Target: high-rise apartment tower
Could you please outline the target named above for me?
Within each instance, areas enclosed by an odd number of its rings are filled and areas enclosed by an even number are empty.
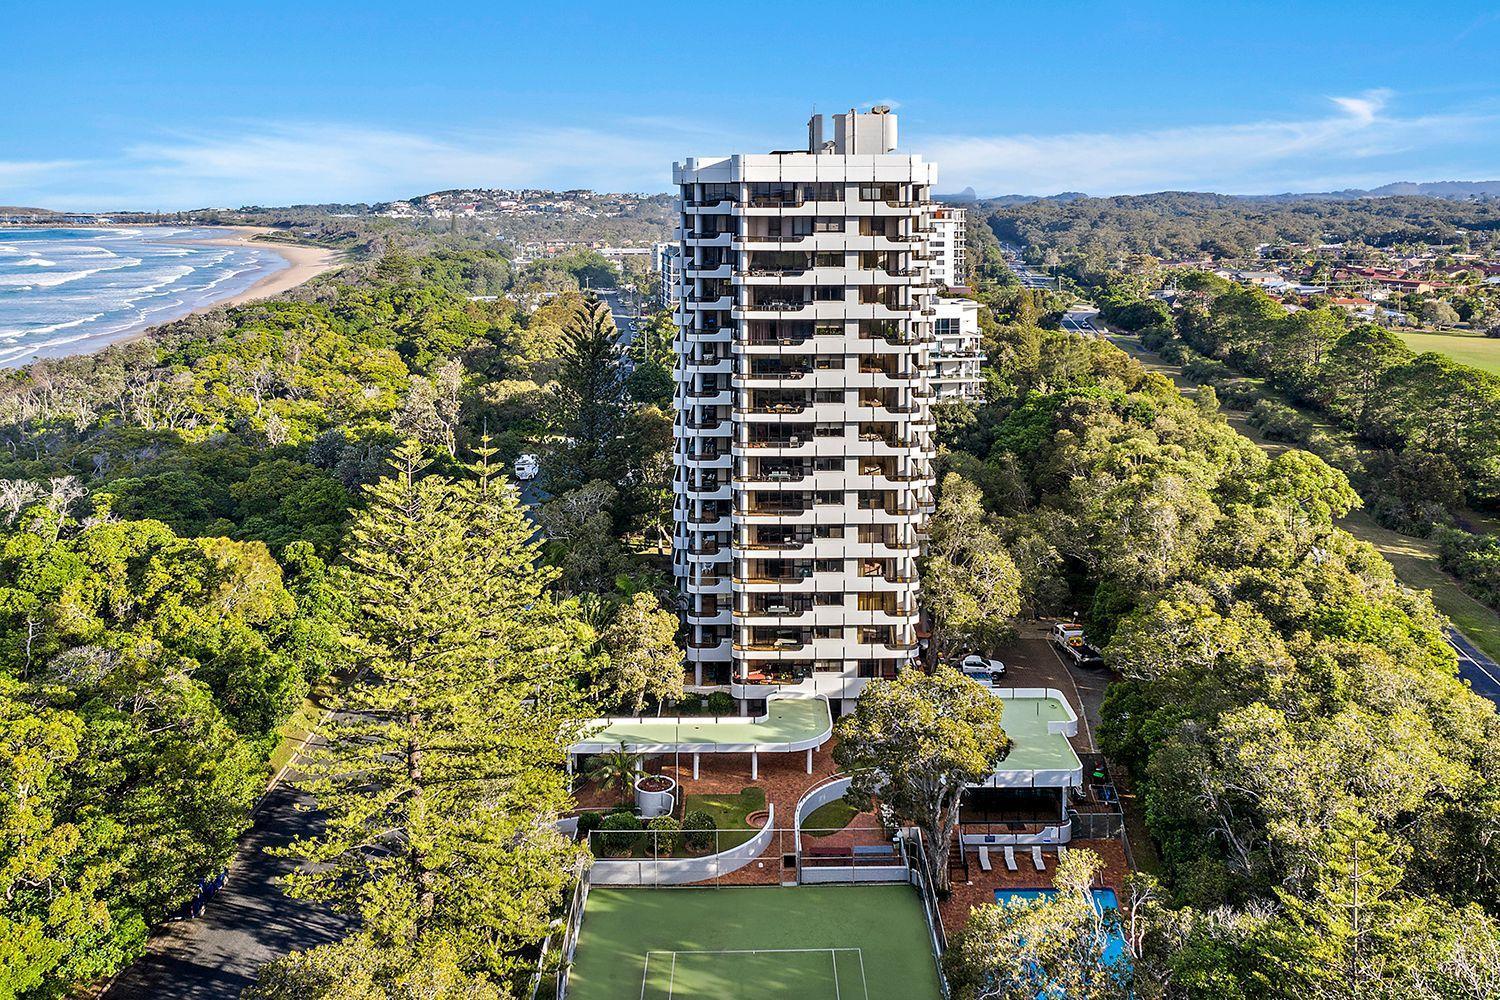
[[[685,601],[690,668],[698,685],[727,685],[738,698],[752,703],[787,685],[838,700],[857,698],[869,678],[894,676],[918,651],[917,555],[932,500],[934,323],[937,287],[931,272],[935,168],[919,156],[896,153],[896,115],[880,107],[834,116],[831,134],[821,114],[809,122],[807,149],[687,160],[673,167],[680,194],[676,415],[674,569]]]

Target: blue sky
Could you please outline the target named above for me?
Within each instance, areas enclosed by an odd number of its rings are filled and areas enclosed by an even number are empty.
[[[456,186],[536,186],[665,191],[674,157],[782,148],[799,143],[807,114],[885,101],[898,107],[903,147],[939,162],[945,191],[972,186],[982,194],[1082,191],[1104,194],[1183,189],[1254,193],[1372,186],[1395,180],[1500,179],[1500,8],[1490,3],[1152,3],[863,3],[645,4],[461,2],[130,3],[82,1],[69,4],[15,4],[5,12],[6,54],[0,62],[0,204],[96,209],[386,200]]]

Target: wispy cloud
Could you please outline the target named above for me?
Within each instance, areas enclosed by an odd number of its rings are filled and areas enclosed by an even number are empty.
[[[4,201],[6,190],[44,182],[49,178],[78,166],[78,162],[65,160],[43,161],[8,161],[0,160],[0,201]]]
[[[161,208],[387,200],[454,186],[539,186],[658,191],[669,189],[672,160],[719,149],[725,137],[692,124],[665,118],[618,119],[611,129],[567,126],[480,131],[425,132],[334,123],[246,123],[209,132],[170,132],[137,142],[107,161],[66,164],[48,172],[0,164],[0,203],[21,198],[74,209]]]
[[[237,122],[211,130],[156,132],[107,157],[92,160],[0,161],[0,204],[34,204],[67,209],[176,208],[341,201],[383,201],[450,187],[483,186],[593,187],[597,189],[659,191],[670,187],[670,163],[683,157],[785,146],[786,136],[726,131],[718,122],[638,115],[599,125],[522,126],[430,131],[334,122]],[[1167,129],[1036,134],[955,134],[922,136],[907,128],[902,140],[940,165],[945,190],[971,185],[982,193],[1050,193],[1075,189],[1100,194],[1176,189],[1258,192],[1362,186],[1398,179],[1426,180],[1500,173],[1500,163],[1472,163],[1472,148],[1493,156],[1493,143],[1472,141],[1494,133],[1500,114],[1493,105],[1426,115],[1399,114],[1394,93],[1381,89],[1327,98],[1327,113],[1300,119],[1186,125]]]
[[[926,144],[928,156],[940,165],[945,187],[971,185],[983,193],[1053,193],[1071,189],[1103,194],[1188,189],[1228,192],[1268,192],[1365,183],[1371,179],[1393,180],[1389,160],[1399,154],[1419,154],[1430,160],[1426,172],[1440,171],[1463,152],[1463,144],[1481,130],[1492,130],[1500,117],[1489,109],[1405,117],[1389,110],[1394,94],[1381,88],[1356,95],[1330,97],[1327,115],[1299,120],[1267,120],[1235,124],[1206,124],[1144,131],[990,136],[948,135]],[[1437,179],[1425,175],[1407,180]]]

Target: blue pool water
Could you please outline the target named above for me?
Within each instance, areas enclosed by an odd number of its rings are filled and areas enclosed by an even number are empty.
[[[1038,888],[1036,889],[995,889],[996,902],[1025,901],[1055,896],[1058,890]],[[1112,928],[1109,933],[1109,937],[1103,957],[1106,964],[1114,965],[1126,959],[1126,943],[1118,928]],[[1117,895],[1114,890],[1107,888],[1093,890],[1094,906],[1102,913],[1112,910],[1118,911],[1119,907]]]

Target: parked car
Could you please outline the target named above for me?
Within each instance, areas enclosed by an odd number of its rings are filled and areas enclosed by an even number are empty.
[[[1049,636],[1050,640],[1061,645],[1066,644],[1074,639],[1081,640],[1084,632],[1083,627],[1080,623],[1072,622],[1059,622],[1054,625]]]
[[[963,657],[959,663],[959,668],[965,675],[982,683],[993,686],[1002,678],[1006,671],[1006,667],[1003,662],[997,659],[990,658],[978,653],[973,653]]]
[[[521,454],[514,463],[515,478],[522,481],[528,481],[536,478],[540,469],[538,456],[532,454]]]

